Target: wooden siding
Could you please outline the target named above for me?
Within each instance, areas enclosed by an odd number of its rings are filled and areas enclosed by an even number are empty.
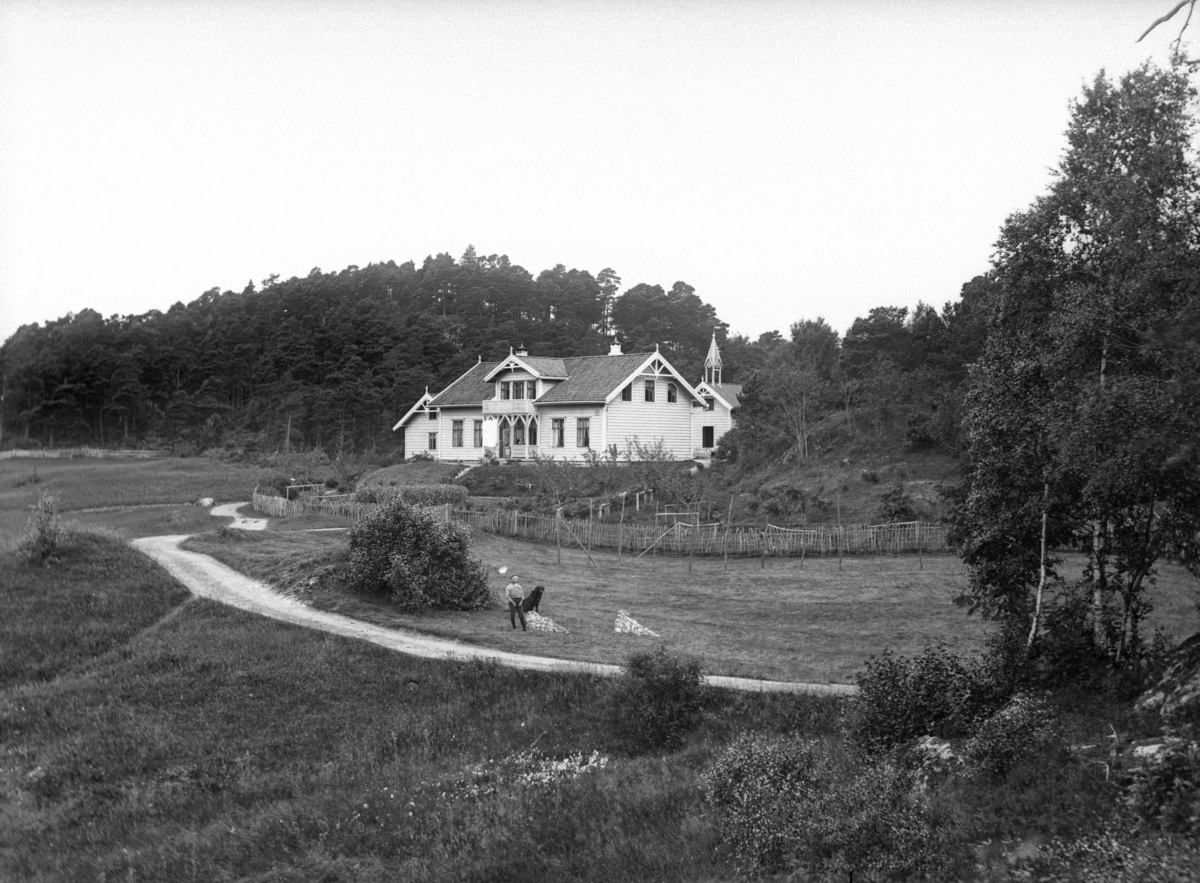
[[[597,405],[549,405],[538,408],[538,455],[542,457],[552,457],[558,460],[583,460],[589,449],[576,447],[576,418],[589,418],[590,449],[603,453],[604,449],[602,428],[604,407]],[[552,428],[554,419],[564,419],[564,448],[554,448]]]
[[[692,397],[679,388],[676,403],[667,402],[666,381],[661,376],[657,378],[641,377],[633,381],[633,401],[623,401],[619,395],[608,404],[607,414],[606,439],[601,449],[613,443],[623,454],[627,445],[635,436],[643,446],[650,445],[661,439],[666,450],[670,451],[677,460],[691,459],[694,455],[692,440]],[[644,402],[644,379],[656,379],[656,391],[655,402]]]
[[[437,422],[439,435],[437,459],[448,461],[480,462],[485,448],[475,448],[473,444],[473,421],[477,419],[482,420],[482,406],[476,407],[448,407],[442,408]],[[452,446],[452,424],[454,420],[463,420],[463,446],[459,449]]]
[[[733,422],[731,411],[725,408],[719,400],[714,400],[714,407],[712,411],[696,408],[692,415],[692,446],[694,451],[711,450],[711,448],[705,449],[703,445],[703,426],[713,426],[714,447],[728,430],[732,428]]]

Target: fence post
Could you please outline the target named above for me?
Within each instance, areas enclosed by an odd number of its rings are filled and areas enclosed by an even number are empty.
[[[561,565],[561,530],[562,510],[560,506],[556,511],[555,533],[557,556],[557,563]]]

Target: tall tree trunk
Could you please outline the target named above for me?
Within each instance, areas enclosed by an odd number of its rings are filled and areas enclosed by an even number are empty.
[[[1035,608],[1027,641],[1026,648],[1027,655],[1031,650],[1040,628],[1040,622],[1042,614],[1043,598],[1047,575],[1046,558],[1048,513],[1049,482],[1044,482],[1041,526],[1040,549],[1040,567],[1039,582],[1037,587]]]

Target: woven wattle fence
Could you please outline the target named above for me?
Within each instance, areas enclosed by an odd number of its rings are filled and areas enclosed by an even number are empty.
[[[647,553],[687,556],[730,557],[783,557],[951,553],[945,526],[922,521],[879,525],[809,525],[795,529],[772,526],[727,526],[720,524],[619,524],[597,520],[578,520],[495,508],[482,512],[441,505],[422,507],[435,520],[452,519],[491,534],[570,547],[618,551],[635,557]],[[256,511],[274,517],[292,517],[308,513],[339,515],[357,520],[380,508],[381,503],[355,503],[351,497],[308,497],[292,501],[255,493],[252,501]]]

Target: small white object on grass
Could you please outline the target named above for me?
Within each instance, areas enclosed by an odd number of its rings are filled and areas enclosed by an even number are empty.
[[[619,610],[616,618],[614,631],[617,633],[622,633],[648,637],[660,637],[657,633],[650,629],[643,626],[635,620],[624,610]]]
[[[506,574],[508,569],[506,566],[502,566],[498,569],[498,573],[502,575]]]

